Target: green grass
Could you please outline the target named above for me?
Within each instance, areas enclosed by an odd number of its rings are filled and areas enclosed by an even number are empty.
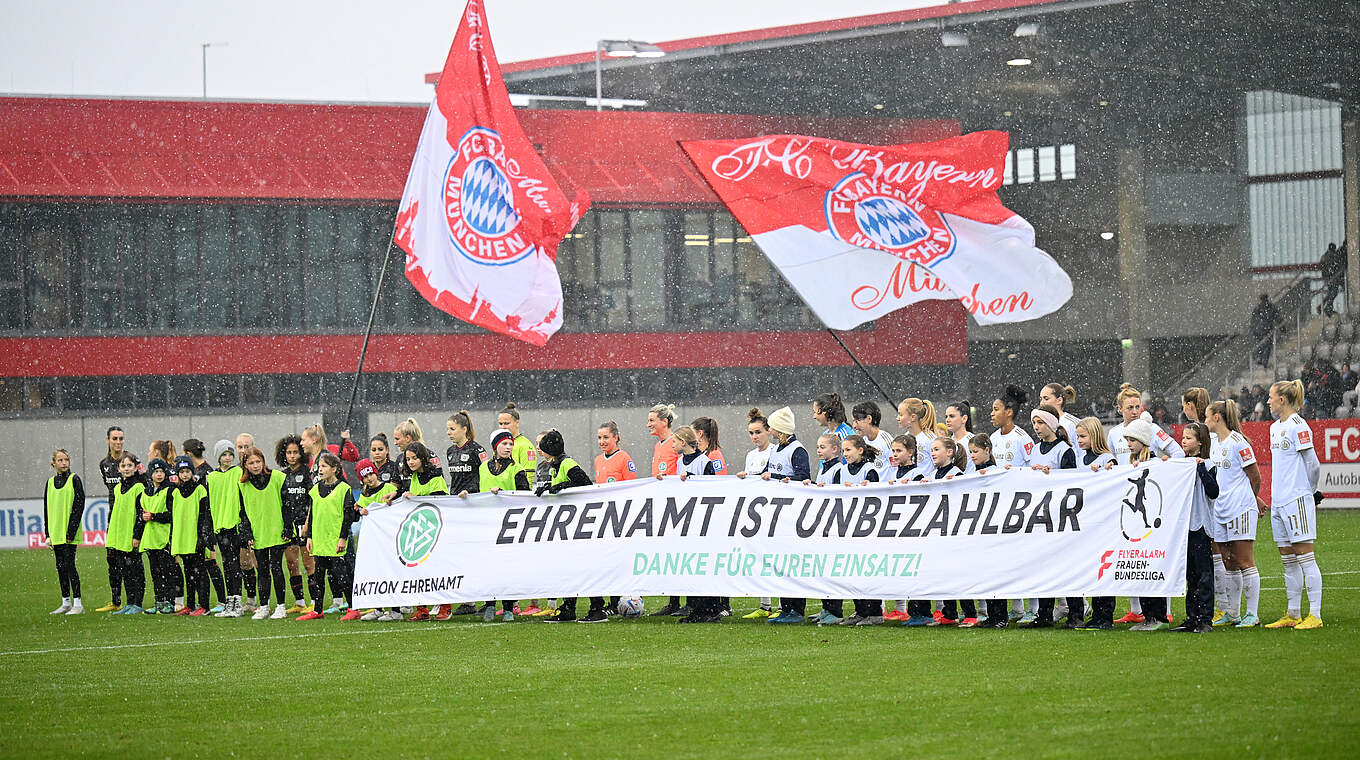
[[[58,602],[52,556],[40,551],[0,551],[0,574],[7,590],[0,612],[0,756],[56,756],[641,756],[1005,756],[1354,757],[1360,754],[1360,512],[1326,512],[1317,551],[1324,574],[1326,628],[1310,632],[1217,629],[1207,636],[1059,631],[780,627],[740,620],[692,627],[648,619],[604,624],[365,623],[268,621],[46,614]],[[1257,558],[1263,575],[1262,618],[1272,621],[1285,605],[1280,563],[1264,520]],[[89,608],[108,601],[103,551],[86,549],[78,557]]]

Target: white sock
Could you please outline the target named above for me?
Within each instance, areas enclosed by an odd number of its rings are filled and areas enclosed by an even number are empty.
[[[1287,599],[1287,615],[1296,618],[1300,618],[1302,592],[1304,584],[1304,577],[1303,570],[1300,564],[1298,555],[1286,554],[1281,557],[1284,570]]]
[[[1246,614],[1254,616],[1258,615],[1258,606],[1260,591],[1260,578],[1258,569],[1254,565],[1242,571],[1243,592],[1245,597]]]
[[[1212,555],[1213,571],[1214,575],[1213,580],[1215,592],[1215,608],[1219,610],[1224,609],[1224,605],[1226,585],[1226,569],[1223,558],[1220,554],[1216,553]]]
[[[1130,611],[1135,614],[1142,614],[1141,603],[1139,597],[1130,597]]]
[[[174,602],[176,608],[184,606],[184,597],[182,596],[175,597]]]
[[[81,598],[77,597],[72,599],[72,603],[73,607],[83,607],[83,603]]]
[[[1011,609],[1018,614],[1023,614],[1025,609],[1025,603],[1024,599],[1013,599],[1011,605]]]
[[[1230,617],[1238,619],[1241,615],[1241,597],[1243,585],[1243,575],[1241,570],[1232,569],[1226,572],[1227,577],[1225,606],[1224,611]]]
[[[1026,614],[1037,615],[1038,609],[1038,599],[1025,599],[1025,610]]]
[[[1321,618],[1322,577],[1313,552],[1309,552],[1302,555],[1296,555],[1302,572],[1303,581],[1309,600],[1309,614]]]
[[[770,609],[773,600],[769,597],[760,597],[760,606],[765,609]]]

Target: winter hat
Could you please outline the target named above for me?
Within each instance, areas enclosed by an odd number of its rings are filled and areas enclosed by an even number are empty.
[[[1136,419],[1126,425],[1124,433],[1125,437],[1131,439],[1138,440],[1146,446],[1150,446],[1154,433],[1152,424],[1142,419]]]
[[[491,449],[494,452],[499,443],[503,439],[509,439],[513,440],[513,435],[507,430],[499,429],[492,434],[490,439]]]
[[[234,451],[234,445],[229,441],[223,439],[218,441],[214,444],[213,451],[213,457],[214,465],[218,461],[223,453],[227,451]]]
[[[191,457],[183,455],[176,457],[175,464],[175,471],[187,469],[193,472],[194,466]]]
[[[542,437],[539,443],[539,448],[543,453],[555,458],[563,456],[565,449],[564,439],[561,433],[554,429],[546,432]]]
[[[376,474],[377,470],[376,465],[368,458],[363,458],[357,463],[356,468],[358,475],[361,479],[365,478],[370,474]]]
[[[147,466],[147,470],[148,474],[158,469],[169,475],[169,463],[165,460],[159,457],[151,459]]]
[[[1140,414],[1140,419],[1149,423],[1154,422],[1153,417],[1150,412],[1145,410]]]
[[[795,425],[795,421],[794,414],[788,405],[777,410],[770,415],[768,421],[770,428],[778,432],[789,434],[793,434]]]

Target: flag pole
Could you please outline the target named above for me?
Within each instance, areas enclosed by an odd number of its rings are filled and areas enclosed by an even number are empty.
[[[381,289],[394,245],[396,227],[394,223],[373,296],[370,312],[350,396],[341,430],[349,430],[353,408],[356,400],[359,383],[364,364],[379,301]]]
[[[834,330],[827,326],[826,330],[854,362],[855,364],[870,381],[892,407],[896,408],[898,401],[893,399],[882,387],[868,370]]]

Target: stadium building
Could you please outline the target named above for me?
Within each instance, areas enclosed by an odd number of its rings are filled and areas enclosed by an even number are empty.
[[[750,405],[793,405],[805,438],[813,431],[808,402],[820,392],[839,389],[849,402],[879,395],[782,281],[700,178],[675,141],[791,132],[873,143],[920,141],[981,129],[1007,129],[1012,141],[1002,199],[1036,228],[1039,242],[1072,276],[1076,294],[1061,312],[1036,322],[980,327],[954,302],[925,302],[843,336],[891,394],[988,402],[1003,381],[1032,387],[1057,379],[1078,386],[1083,413],[1126,379],[1159,394],[1191,379],[1212,387],[1239,379],[1249,312],[1262,291],[1284,305],[1295,334],[1316,335],[1317,260],[1328,243],[1360,239],[1360,136],[1355,119],[1359,10],[1285,1],[1246,15],[1226,1],[1179,7],[1140,1],[981,0],[894,13],[661,43],[662,58],[597,58],[595,52],[502,65],[526,132],[563,185],[587,190],[594,205],[557,254],[566,302],[564,329],[542,350],[473,328],[428,306],[402,277],[398,251],[386,278],[353,424],[357,438],[414,413],[440,451],[444,416],[459,408],[492,411],[511,399],[525,409],[527,433],[557,425],[580,456],[599,421],[617,419],[639,465],[646,465],[645,408],[660,400],[679,403],[682,422],[704,413],[721,419],[731,460],[745,447],[735,426]],[[0,349],[8,359],[0,376],[0,473],[36,485],[46,474],[46,450],[66,444],[90,484],[108,424],[122,424],[139,456],[152,437],[216,439],[249,429],[264,442],[324,416],[328,431],[340,428],[374,288],[426,106],[13,97],[0,99]],[[594,111],[597,72],[605,94],[625,107]],[[1351,256],[1349,287],[1360,288],[1360,257]]]

